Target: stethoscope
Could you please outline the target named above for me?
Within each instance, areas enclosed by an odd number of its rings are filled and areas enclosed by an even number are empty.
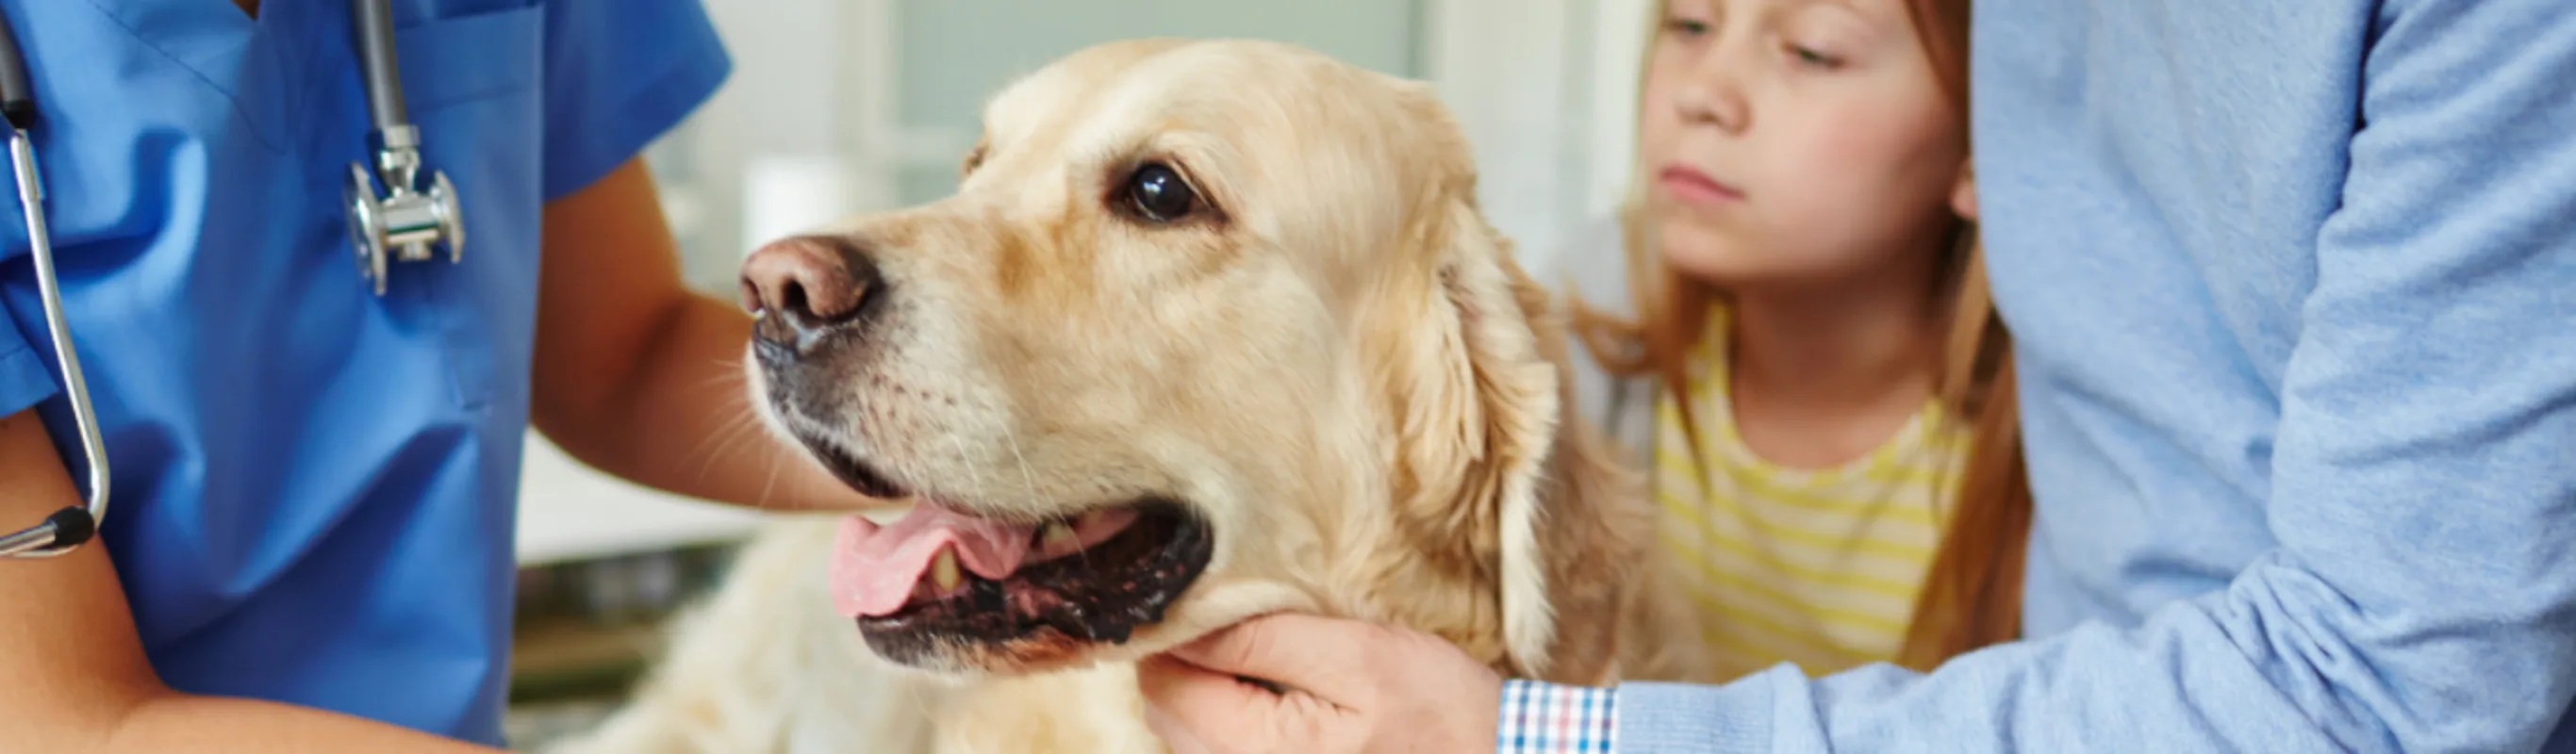
[[[388,0],[351,0],[353,34],[361,61],[372,129],[366,137],[377,162],[372,173],[362,163],[352,163],[345,188],[350,238],[363,278],[371,282],[376,296],[384,295],[389,260],[416,261],[432,258],[434,247],[445,246],[451,263],[460,261],[464,237],[456,192],[442,172],[430,170],[424,182],[418,130],[409,123],[401,91]],[[9,150],[53,348],[78,427],[89,473],[86,506],[65,507],[33,526],[0,537],[0,557],[39,558],[66,554],[91,540],[104,518],[109,490],[108,464],[92,404],[62,313],[49,236],[41,207],[43,196],[30,134],[37,113],[22,53],[6,17],[0,15],[0,114],[10,126]],[[386,196],[377,194],[377,179],[391,190]]]

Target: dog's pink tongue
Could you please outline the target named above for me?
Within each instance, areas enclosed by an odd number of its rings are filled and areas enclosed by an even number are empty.
[[[906,603],[939,551],[953,547],[963,568],[991,581],[1006,578],[1022,564],[1030,550],[1034,527],[1001,523],[962,514],[924,501],[893,524],[881,526],[854,514],[842,522],[831,566],[831,588],[835,605],[845,617],[882,616],[896,612]]]

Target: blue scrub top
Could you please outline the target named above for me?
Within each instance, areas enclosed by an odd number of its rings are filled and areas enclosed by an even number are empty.
[[[394,0],[404,92],[429,165],[445,171],[461,195],[468,242],[462,262],[396,264],[382,299],[361,279],[346,236],[341,188],[351,161],[367,159],[364,95],[345,1],[269,0],[255,20],[224,0],[1,0],[27,58],[41,114],[35,130],[69,327],[92,387],[114,478],[104,534],[149,657],[168,684],[187,692],[268,699],[338,711],[487,744],[501,744],[513,591],[513,514],[527,416],[542,204],[597,180],[678,122],[718,86],[730,64],[702,9],[689,0]],[[57,378],[24,231],[13,206],[0,230],[0,413],[37,405],[76,480],[85,467]]]

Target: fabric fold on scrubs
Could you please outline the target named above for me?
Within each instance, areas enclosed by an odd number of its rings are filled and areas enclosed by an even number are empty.
[[[186,692],[267,699],[331,710],[491,745],[502,744],[514,579],[513,530],[534,338],[542,204],[595,182],[675,126],[723,83],[731,63],[702,8],[692,0],[399,0],[392,7],[405,96],[429,167],[446,172],[462,199],[468,244],[462,261],[397,264],[380,299],[361,278],[347,239],[340,186],[352,162],[366,159],[367,112],[345,2],[264,3],[256,20],[210,0],[131,0],[119,3],[0,0],[25,51],[40,110],[36,134],[66,311],[110,453],[115,495],[104,531],[148,655],[167,683]],[[0,232],[0,408],[35,405],[77,476],[77,437],[57,384],[23,226],[12,217]]]

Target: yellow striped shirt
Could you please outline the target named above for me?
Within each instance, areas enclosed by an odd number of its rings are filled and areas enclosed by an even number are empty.
[[[1660,528],[1659,544],[1692,607],[1717,678],[1734,678],[1787,660],[1813,676],[1892,659],[1900,646],[1924,572],[1932,558],[1967,444],[1965,429],[1942,419],[1942,409],[1932,401],[1868,455],[1829,469],[1799,469],[1766,462],[1741,442],[1732,417],[1727,374],[1720,337],[1693,359],[1691,394],[1706,473],[1693,463],[1674,399],[1664,393],[1656,406],[1654,489],[1670,524]],[[1722,318],[1710,330],[1723,333]]]

